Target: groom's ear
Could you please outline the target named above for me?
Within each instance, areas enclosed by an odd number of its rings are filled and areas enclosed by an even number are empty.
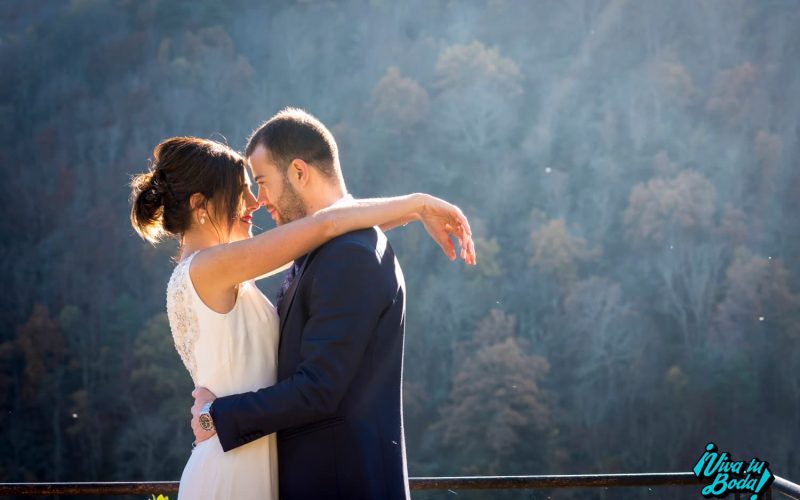
[[[287,172],[290,181],[296,185],[305,186],[309,182],[311,171],[310,172],[311,167],[304,160],[296,158],[291,162]]]

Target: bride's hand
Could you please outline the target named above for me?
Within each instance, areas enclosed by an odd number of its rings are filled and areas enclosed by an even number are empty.
[[[467,264],[476,265],[476,258],[474,244],[472,238],[472,233],[467,218],[458,207],[438,198],[425,194],[424,205],[419,214],[419,219],[430,236],[441,248],[444,253],[453,261],[457,257],[451,235],[458,240],[460,248],[460,256]]]

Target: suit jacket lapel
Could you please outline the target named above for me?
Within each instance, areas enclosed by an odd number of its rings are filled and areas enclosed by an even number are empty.
[[[281,301],[280,308],[278,312],[280,321],[279,332],[280,337],[282,340],[282,334],[286,318],[293,302],[298,285],[305,269],[311,260],[321,247],[319,247],[308,253],[301,267],[298,271],[289,287],[285,293]],[[344,201],[354,199],[351,195],[347,194],[331,205],[332,206],[336,205]]]
[[[279,312],[280,333],[280,337],[282,340],[282,334],[287,316],[292,304],[297,291],[297,288],[304,272],[316,251],[309,253],[298,271],[284,295],[281,304]]]

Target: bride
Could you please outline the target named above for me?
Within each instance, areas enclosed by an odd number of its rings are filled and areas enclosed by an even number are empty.
[[[261,205],[252,193],[245,160],[231,148],[213,141],[190,137],[177,137],[165,140],[154,148],[154,161],[148,171],[132,178],[131,223],[140,236],[153,244],[169,236],[180,241],[178,259],[167,288],[167,310],[175,346],[195,385],[206,387],[219,397],[251,391],[276,383],[279,320],[274,307],[255,285],[254,280],[275,273],[309,251],[344,233],[377,225],[386,230],[417,219],[452,261],[457,255],[450,236],[459,240],[461,258],[474,265],[475,257],[468,221],[457,207],[425,193],[381,199],[353,200],[337,204],[253,237],[251,217]],[[277,451],[274,433],[225,453],[216,435],[200,443],[192,452],[181,478],[179,498],[229,498],[278,499]]]

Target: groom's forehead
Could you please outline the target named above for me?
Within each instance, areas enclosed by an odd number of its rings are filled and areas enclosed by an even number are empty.
[[[269,151],[260,144],[247,159],[247,160],[256,182],[267,177],[273,176],[276,172],[276,166]]]

